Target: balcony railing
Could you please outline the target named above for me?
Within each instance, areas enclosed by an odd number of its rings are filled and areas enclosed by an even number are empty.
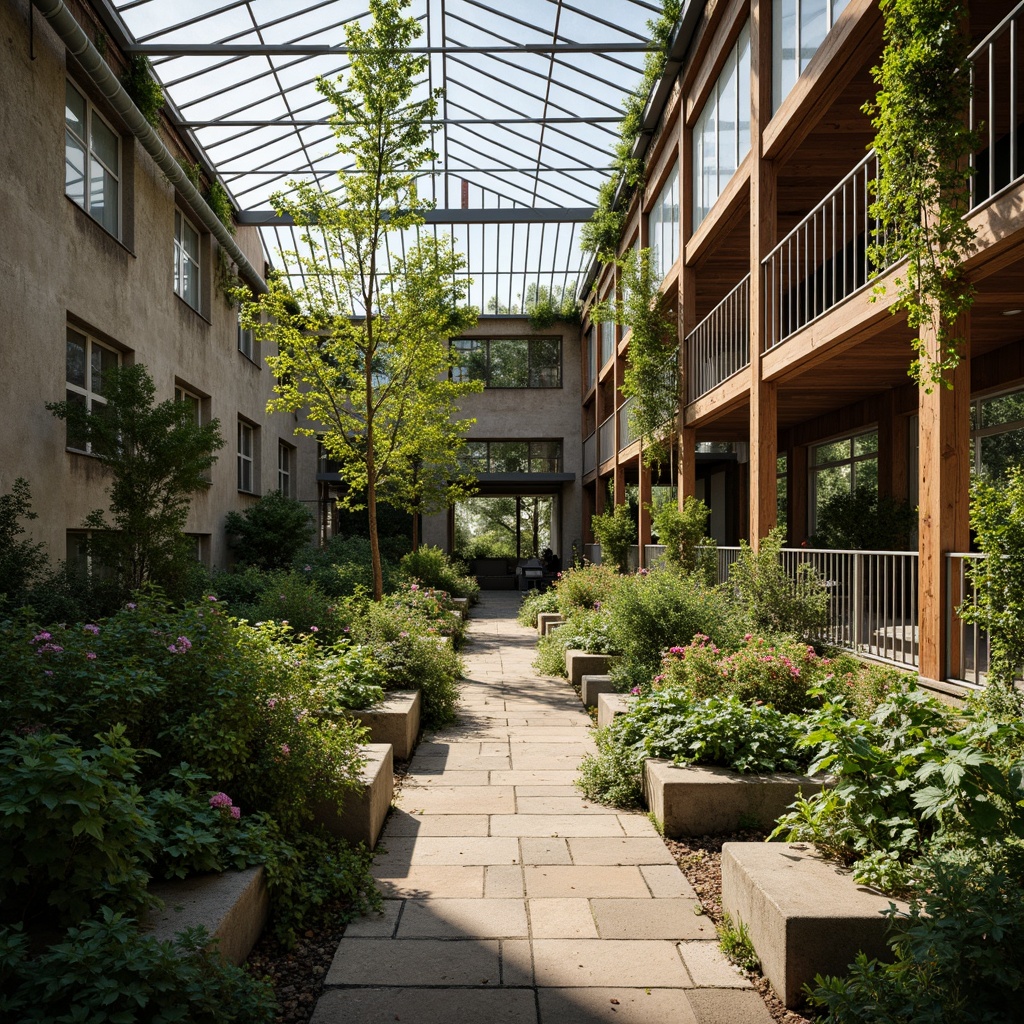
[[[597,434],[594,432],[583,440],[583,474],[585,475],[595,470],[597,466]]]
[[[972,97],[969,116],[969,127],[980,130],[979,148],[972,158],[971,208],[984,202],[1024,175],[1024,90],[1021,83],[1022,71],[1022,32],[1024,28],[1024,3],[1021,3],[972,50]]]
[[[633,404],[633,399],[630,398],[619,408],[617,414],[619,418],[619,451],[621,451],[629,446],[632,442],[636,440],[631,431],[629,425],[629,414]]]
[[[597,451],[598,465],[614,457],[616,453],[615,444],[615,415],[613,414],[604,420],[599,426],[597,432]]]
[[[872,149],[857,165],[773,250],[763,261],[765,297],[765,351],[774,347],[867,284],[874,269],[868,256],[868,247],[873,243],[880,224],[870,213],[873,195],[870,183],[878,178],[878,158]]]
[[[694,329],[687,338],[688,364],[687,387],[687,401],[694,401],[745,367],[749,366],[750,312],[750,275],[748,274]]]

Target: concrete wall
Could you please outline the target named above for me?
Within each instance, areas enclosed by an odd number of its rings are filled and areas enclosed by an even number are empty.
[[[572,542],[582,540],[582,444],[579,399],[581,392],[581,334],[578,325],[557,323],[542,331],[534,331],[524,317],[485,317],[464,336],[475,338],[562,337],[562,388],[509,389],[488,389],[463,399],[461,413],[477,420],[466,437],[492,440],[561,439],[563,472],[575,474],[575,480],[562,486],[560,492],[562,530],[558,540],[558,551],[565,564],[571,559]],[[425,517],[423,530],[424,542],[448,548],[448,515]]]
[[[96,99],[85,76],[68,67],[64,48],[42,18],[35,18],[35,59],[31,61],[27,0],[1,0],[0,9],[0,265],[0,377],[5,385],[4,424],[0,453],[0,492],[7,492],[16,476],[28,478],[38,519],[29,526],[34,539],[44,541],[52,559],[64,558],[66,530],[78,527],[89,510],[106,507],[106,475],[93,457],[65,450],[65,425],[47,413],[43,403],[65,398],[65,325],[72,324],[122,352],[122,361],[144,363],[155,380],[158,401],[172,397],[176,382],[209,397],[208,414],[219,419],[226,443],[212,472],[212,487],[195,498],[186,531],[209,535],[212,563],[222,566],[228,558],[223,527],[224,514],[256,500],[237,491],[236,465],[237,421],[240,415],[259,427],[258,492],[276,489],[278,441],[284,439],[298,448],[292,489],[299,499],[316,499],[316,449],[311,439],[293,437],[296,417],[264,412],[273,386],[269,370],[250,361],[237,350],[236,312],[217,289],[214,278],[216,244],[202,236],[201,310],[197,313],[173,292],[172,266],[175,192],[154,163],[100,101],[96,106],[122,135],[122,240],[114,238],[64,194],[64,105],[66,72],[90,99]],[[260,241],[255,229],[239,229],[239,242],[258,268],[262,266]]]

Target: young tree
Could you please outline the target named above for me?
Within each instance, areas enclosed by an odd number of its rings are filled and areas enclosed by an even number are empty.
[[[90,548],[124,592],[132,592],[148,581],[163,583],[174,579],[189,557],[183,532],[193,494],[210,486],[206,476],[224,442],[217,419],[198,425],[190,404],[169,399],[154,406],[155,386],[144,364],[137,364],[104,371],[101,386],[106,403],[89,409],[76,402],[47,403],[47,408],[57,417],[68,422],[69,435],[86,444],[111,474],[109,520],[104,510],[94,510],[82,524],[93,533]]]
[[[406,0],[370,0],[371,25],[365,29],[354,23],[345,28],[351,64],[346,80],[318,82],[318,90],[336,106],[333,122],[339,151],[356,170],[341,174],[338,192],[327,196],[311,183],[291,183],[291,193],[273,196],[274,209],[301,224],[308,253],[288,255],[302,266],[304,287],[292,290],[281,280],[271,281],[269,292],[244,308],[243,319],[261,341],[275,342],[278,354],[266,357],[278,380],[270,409],[304,411],[315,427],[298,431],[320,435],[328,456],[340,462],[340,475],[348,486],[346,507],[367,507],[372,557],[374,599],[383,595],[376,506],[382,498],[419,512],[448,504],[469,485],[459,465],[464,433],[474,421],[457,418],[456,399],[483,384],[450,380],[453,359],[446,340],[474,325],[478,314],[466,304],[470,280],[464,276],[465,262],[448,241],[424,237],[400,258],[388,254],[388,235],[418,227],[426,207],[416,190],[417,172],[431,161],[429,120],[436,114],[438,92],[418,100],[413,95],[425,72],[426,58],[406,52],[421,30],[415,18],[401,16]]]

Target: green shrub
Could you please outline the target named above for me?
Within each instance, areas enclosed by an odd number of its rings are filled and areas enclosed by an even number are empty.
[[[637,542],[638,525],[628,504],[623,503],[616,506],[610,511],[592,517],[591,526],[596,540],[602,547],[602,561],[612,565],[619,571],[624,573],[627,569],[629,547]]]
[[[437,632],[427,632],[428,626],[412,612],[385,602],[368,602],[364,614],[353,622],[351,634],[354,640],[368,647],[386,675],[387,690],[422,690],[424,727],[435,728],[454,721],[458,697],[458,681],[462,674],[461,662],[450,640]]]
[[[605,606],[610,618],[609,634],[615,646],[633,670],[651,677],[656,674],[663,652],[669,647],[688,643],[697,634],[705,634],[722,648],[735,648],[747,629],[736,607],[722,590],[707,587],[699,578],[681,576],[671,570],[656,570],[623,578]]]
[[[229,538],[229,545],[240,563],[262,569],[282,569],[288,567],[299,551],[309,544],[314,532],[314,524],[309,511],[304,504],[276,490],[266,494],[242,512],[229,512],[225,518],[225,528]]]
[[[593,733],[598,753],[583,757],[575,784],[589,800],[624,808],[643,806],[643,792],[642,781],[644,756],[633,723],[625,720],[627,716],[617,716],[611,725]]]
[[[710,516],[710,510],[704,502],[693,496],[686,496],[681,511],[675,499],[669,499],[654,507],[649,507],[652,517],[652,526],[660,544],[665,545],[665,558],[669,566],[687,575],[698,572],[708,585],[715,585],[717,573],[717,561],[714,541],[706,536],[707,523]]]
[[[815,546],[840,549],[884,550],[907,550],[918,520],[917,510],[907,502],[878,494],[876,489],[860,486],[853,491],[839,490],[829,496],[816,511],[816,534],[813,539]]]
[[[740,545],[740,553],[730,572],[730,582],[735,588],[756,632],[791,633],[808,642],[816,641],[824,633],[829,621],[829,594],[812,565],[805,563],[800,565],[795,579],[788,574],[781,561],[783,530],[778,527],[762,540],[756,553],[743,541]]]
[[[134,54],[130,57],[128,65],[121,77],[122,86],[147,122],[154,128],[160,128],[160,113],[164,104],[164,95],[161,87],[153,75],[149,58],[143,54]]]
[[[372,594],[372,584],[371,546],[367,538],[358,536],[344,537],[336,536],[322,549],[306,549],[301,551],[293,564],[295,569],[303,574],[329,597],[336,598]],[[386,557],[382,550],[383,587],[386,594],[403,583],[400,571],[396,563]]]
[[[595,565],[587,563],[564,570],[560,573],[554,586],[557,603],[557,610],[567,617],[579,610],[591,610],[607,601],[618,584],[620,578],[613,565]]]
[[[26,598],[34,583],[45,573],[48,563],[44,545],[20,538],[26,532],[22,522],[34,520],[38,515],[31,509],[31,497],[28,482],[19,476],[13,483],[9,494],[0,495],[0,582],[0,609],[20,606],[26,602]]]
[[[454,597],[467,598],[474,603],[479,597],[479,586],[474,578],[464,574],[440,548],[428,546],[420,546],[417,551],[408,553],[401,558],[400,569],[405,579],[410,582],[417,582],[426,587],[444,591]]]
[[[205,948],[209,938],[202,929],[188,930],[172,944],[141,933],[135,920],[104,907],[101,915],[68,930],[63,940],[39,952],[33,952],[28,936],[17,927],[0,927],[0,1011],[7,1020],[41,1024],[53,1022],[117,1022],[121,1024],[170,1024],[186,1020],[193,1024],[272,1024],[276,1006],[270,987]]]
[[[555,588],[549,588],[545,590],[533,589],[524,594],[517,616],[517,621],[521,626],[536,628],[538,623],[538,615],[543,612],[558,612],[558,594]]]
[[[317,584],[297,573],[282,573],[270,580],[252,610],[253,621],[273,621],[285,623],[296,633],[310,633],[321,644],[332,644],[346,637],[348,607],[324,593]]]

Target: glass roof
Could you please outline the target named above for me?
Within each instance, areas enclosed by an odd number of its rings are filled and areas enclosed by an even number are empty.
[[[472,300],[484,312],[516,310],[535,288],[575,290],[590,260],[578,247],[579,230],[595,204],[597,189],[608,176],[624,98],[639,83],[648,42],[647,21],[660,15],[661,4],[636,0],[576,0],[522,0],[508,9],[500,0],[413,0],[408,12],[419,20],[423,32],[414,47],[429,53],[429,68],[419,90],[444,87],[434,142],[439,159],[423,170],[422,193],[438,204],[426,230],[451,232],[474,277]],[[279,251],[299,248],[297,231],[272,222],[270,197],[293,179],[316,180],[326,192],[338,189],[337,171],[344,169],[327,118],[334,108],[314,89],[317,76],[336,78],[348,69],[343,26],[368,16],[362,0],[229,0],[220,4],[197,0],[100,0],[112,18],[120,22],[128,49],[147,53],[165,90],[170,114],[203,151],[246,221],[260,224],[270,262],[290,273]]]

